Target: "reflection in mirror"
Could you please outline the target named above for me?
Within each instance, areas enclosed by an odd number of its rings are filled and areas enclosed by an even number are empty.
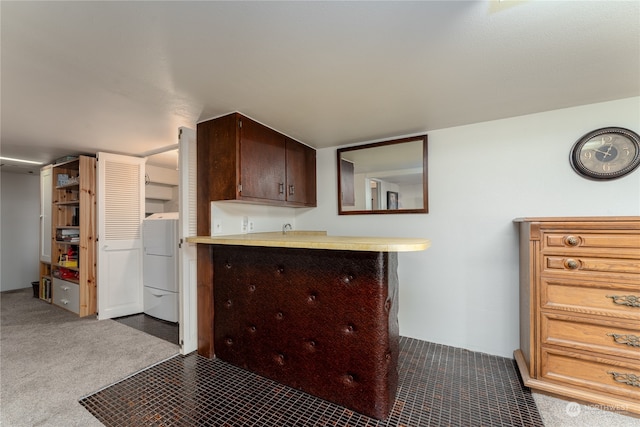
[[[353,214],[424,213],[428,213],[427,182],[427,134],[413,137],[392,140],[338,149],[338,210],[340,215]]]

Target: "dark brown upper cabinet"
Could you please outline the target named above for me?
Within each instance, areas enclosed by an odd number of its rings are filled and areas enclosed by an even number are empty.
[[[222,117],[199,123],[197,127],[198,153],[198,177],[199,197],[205,197],[211,201],[230,200],[261,204],[298,207],[316,207],[316,154],[315,150],[239,113],[233,113]]]
[[[427,134],[412,137],[390,140],[337,149],[338,187],[338,211],[339,215],[374,214],[428,213],[427,160]]]

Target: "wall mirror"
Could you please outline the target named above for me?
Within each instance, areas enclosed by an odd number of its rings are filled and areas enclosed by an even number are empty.
[[[360,214],[428,213],[427,168],[427,135],[391,140],[337,149],[338,173],[338,211],[339,215]]]

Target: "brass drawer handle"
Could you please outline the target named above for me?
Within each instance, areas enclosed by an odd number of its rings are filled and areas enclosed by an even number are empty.
[[[614,296],[607,295],[606,298],[612,298],[612,302],[619,305],[624,305],[632,307],[640,307],[640,297],[632,295],[620,295],[622,296],[612,295]]]
[[[565,244],[569,246],[576,246],[580,243],[580,239],[578,237],[574,236],[567,236],[565,239]]]
[[[574,270],[579,268],[580,266],[580,262],[574,259],[567,259],[565,263],[565,266],[569,269]]]
[[[611,336],[616,343],[621,344],[625,344],[629,346],[636,347],[640,347],[640,337],[632,334],[622,334],[608,333],[607,336]]]
[[[612,375],[613,379],[617,382],[629,385],[635,387],[640,387],[640,376],[634,374],[626,373],[621,373],[613,371],[607,371],[608,374]]]

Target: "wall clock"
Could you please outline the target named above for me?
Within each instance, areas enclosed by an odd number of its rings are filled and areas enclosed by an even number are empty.
[[[608,180],[622,177],[632,172],[640,165],[640,135],[628,129],[617,127],[606,127],[589,132],[580,138],[574,145],[570,154],[570,163],[574,170],[579,174],[587,178],[597,180]]]

